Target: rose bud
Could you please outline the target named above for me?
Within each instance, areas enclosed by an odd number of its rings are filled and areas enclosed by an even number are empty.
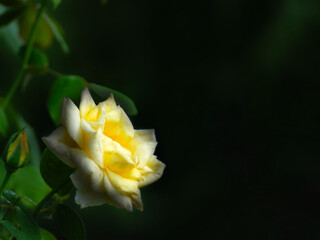
[[[27,136],[26,131],[24,128],[23,130],[19,131],[11,136],[4,151],[3,156],[4,162],[5,160],[7,170],[12,171],[14,171],[22,167],[27,164],[29,157],[29,149]]]

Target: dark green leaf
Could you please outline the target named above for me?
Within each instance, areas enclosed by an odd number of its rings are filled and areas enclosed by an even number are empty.
[[[86,231],[85,226],[82,220],[78,214],[71,208],[65,205],[59,204],[57,208],[57,212],[56,214],[57,218],[58,226],[61,232],[66,239],[67,240],[72,240],[76,239],[79,240],[83,240],[87,239],[86,236]]]
[[[5,208],[4,207],[0,207],[0,221],[4,218],[5,214]]]
[[[28,63],[27,72],[30,73],[42,74],[46,72],[47,72],[48,66],[49,64],[49,60],[45,53],[35,48],[33,48],[31,52],[30,58]],[[21,47],[20,52],[19,54],[22,59],[24,55],[26,50],[26,46],[22,46],[24,47]]]
[[[26,239],[20,230],[12,223],[6,220],[3,220],[2,222],[1,220],[1,224],[18,240],[29,240],[27,239]]]
[[[10,190],[5,190],[3,193],[3,198],[8,202],[12,204],[15,204],[16,202],[19,198],[18,196],[14,191]]]
[[[43,17],[47,23],[50,27],[55,37],[64,53],[68,53],[69,51],[69,47],[65,40],[64,33],[62,28],[58,22],[50,15],[46,12],[44,12],[43,15]]]
[[[3,108],[0,105],[0,135],[5,136],[7,132],[8,128],[8,120],[5,112]]]
[[[58,188],[65,183],[69,179],[71,174],[75,171],[75,169],[70,167],[63,162],[59,159],[47,148],[46,148],[43,153],[41,159],[40,168],[41,174],[43,178],[46,182],[52,189],[56,189]],[[69,194],[73,187],[72,183],[71,182],[65,186],[58,191],[59,196],[63,196]]]
[[[8,24],[17,18],[18,18],[25,8],[26,7],[22,7],[18,8],[13,8],[8,10],[2,14],[0,16],[0,26],[3,26]]]
[[[78,76],[75,76],[67,75],[65,76],[59,77],[54,83],[51,88],[51,90],[49,96],[47,105],[49,113],[53,121],[58,125],[60,120],[60,116],[62,100],[66,97],[71,99],[74,101],[78,101],[80,98],[80,94],[86,83],[84,79]]]
[[[41,238],[43,240],[56,240],[56,238],[53,234],[46,230],[42,228],[40,228],[40,232]]]
[[[36,240],[41,240],[40,231],[38,226],[34,219],[25,212],[19,207],[16,207],[16,210],[19,222],[21,227],[22,233],[25,237],[25,239]]]
[[[137,115],[138,112],[136,107],[133,101],[127,96],[115,90],[103,86],[97,85],[99,84],[90,83],[89,86],[92,91],[98,95],[101,101],[103,101],[107,99],[110,95],[111,93],[113,94],[116,101],[125,111],[127,114],[132,116]]]
[[[0,239],[3,240],[11,240],[6,234],[2,233],[0,233]]]

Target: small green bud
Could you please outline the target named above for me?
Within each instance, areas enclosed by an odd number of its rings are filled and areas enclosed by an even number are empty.
[[[10,171],[14,171],[22,167],[28,163],[29,151],[28,141],[26,131],[25,129],[19,131],[11,136],[3,153],[3,158],[6,164],[6,168]]]

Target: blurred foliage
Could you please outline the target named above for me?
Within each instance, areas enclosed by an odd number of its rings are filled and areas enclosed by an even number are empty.
[[[34,42],[34,46],[35,46],[41,49],[45,49],[49,48],[52,44],[53,40],[53,36],[54,36],[49,24],[46,21],[43,17],[42,17],[39,22],[38,27],[37,25],[36,36]],[[28,40],[32,26],[35,20],[36,14],[37,12],[36,5],[30,5],[24,12],[20,18],[19,19],[19,34],[22,39],[26,42]]]

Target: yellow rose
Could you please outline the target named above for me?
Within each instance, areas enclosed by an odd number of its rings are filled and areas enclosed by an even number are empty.
[[[62,126],[55,130],[50,136],[43,138],[43,140],[49,149],[53,152],[62,160],[69,165],[76,168],[76,172],[71,175],[71,179],[77,190],[75,201],[83,207],[86,207],[108,203],[131,211],[134,208],[141,210],[143,209],[140,192],[141,188],[159,179],[164,171],[165,164],[158,160],[154,153],[157,143],[155,137],[154,130],[135,130],[130,120],[122,108],[117,106],[112,94],[107,100],[96,105],[91,96],[89,91],[86,87],[81,94],[81,101],[79,110],[70,99],[64,99],[61,115],[61,122]]]

